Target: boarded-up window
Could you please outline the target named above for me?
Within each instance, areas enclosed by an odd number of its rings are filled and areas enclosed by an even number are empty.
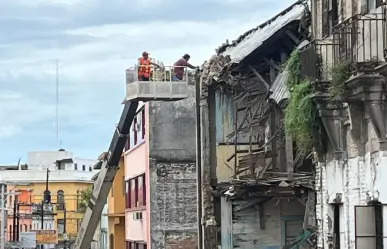
[[[286,244],[289,244],[294,241],[293,240],[301,234],[303,226],[303,220],[288,220],[286,221],[285,222],[285,236]]]

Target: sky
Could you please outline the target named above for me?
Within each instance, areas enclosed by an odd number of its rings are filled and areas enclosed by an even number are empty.
[[[77,157],[94,159],[107,149],[123,107],[121,103],[125,95],[125,69],[133,65],[144,50],[150,52],[151,57],[161,61],[166,65],[171,65],[185,53],[191,54],[191,64],[200,65],[215,53],[215,49],[227,40],[232,41],[245,32],[277,14],[295,1],[291,0],[197,0],[193,1],[169,0],[14,0],[0,2],[0,164],[16,164],[20,157],[22,162],[26,161],[27,151],[57,150],[61,147],[72,152]],[[59,89],[58,108],[59,139],[57,139],[56,118],[57,103],[56,92],[56,61],[59,65],[58,75]]]

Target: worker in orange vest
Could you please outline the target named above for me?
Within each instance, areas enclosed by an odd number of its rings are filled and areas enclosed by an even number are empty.
[[[142,55],[143,56],[139,58],[138,63],[138,77],[140,81],[149,81],[151,73],[151,65],[158,67],[158,65],[150,61],[148,52],[143,52]]]

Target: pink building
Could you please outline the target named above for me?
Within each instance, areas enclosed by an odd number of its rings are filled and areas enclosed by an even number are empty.
[[[15,233],[15,238],[17,241],[17,234],[21,232],[26,232],[32,230],[31,202],[32,204],[32,190],[24,188],[19,188],[16,186],[11,185],[7,185],[7,189],[12,189],[19,194],[17,195],[9,195],[7,202],[8,216],[6,234],[7,241],[13,241]],[[16,219],[14,223],[14,215],[13,208],[16,201],[18,207],[20,216],[19,219],[19,225]],[[15,226],[18,225],[18,227]]]
[[[148,180],[148,161],[149,156],[148,151],[148,142],[149,135],[146,131],[146,120],[148,120],[146,113],[148,109],[148,105],[143,105],[139,107],[139,113],[135,119],[130,130],[130,134],[126,144],[124,156],[125,164],[126,201],[125,222],[126,249],[146,248],[149,240],[149,204],[149,196],[147,188],[146,188]]]
[[[196,152],[196,117],[194,96],[194,87],[190,85],[189,98],[175,102],[164,102],[152,101],[140,106],[138,110],[138,114],[131,127],[124,154],[125,165],[126,195],[125,228],[126,249],[139,249],[150,248],[155,249],[174,248],[195,249],[197,245],[197,237]]]

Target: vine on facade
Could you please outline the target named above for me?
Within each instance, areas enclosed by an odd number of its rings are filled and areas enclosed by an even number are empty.
[[[329,93],[332,100],[340,100],[345,90],[345,82],[350,78],[351,74],[350,68],[351,66],[351,62],[349,61],[342,61],[332,67],[331,70],[332,81],[330,86],[329,89]]]
[[[288,74],[287,86],[290,92],[289,102],[285,110],[285,133],[293,138],[296,143],[297,149],[300,152],[307,152],[312,150],[314,146],[318,141],[319,137],[318,132],[319,131],[318,112],[314,103],[311,97],[311,85],[309,81],[302,77],[298,50],[294,50],[291,54],[286,66]]]

